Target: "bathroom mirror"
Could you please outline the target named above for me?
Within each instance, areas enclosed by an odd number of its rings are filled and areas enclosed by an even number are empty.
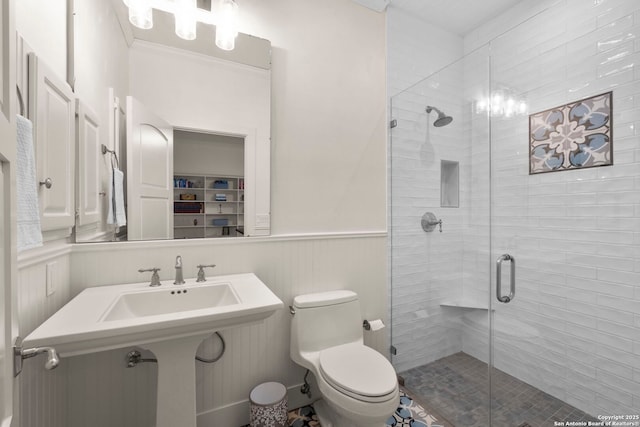
[[[167,238],[234,237],[268,235],[270,231],[270,73],[271,46],[270,41],[239,33],[234,51],[227,52],[216,48],[214,43],[215,27],[198,23],[196,40],[186,41],[175,36],[173,15],[154,10],[154,27],[150,30],[140,30],[130,25],[127,18],[127,9],[122,1],[81,0],[75,2],[70,20],[70,38],[71,74],[78,85],[78,97],[88,93],[97,101],[94,110],[109,109],[109,121],[100,124],[108,129],[107,148],[115,152],[124,171],[127,162],[126,121],[126,96],[131,95],[170,124],[178,135],[218,135],[211,142],[219,141],[222,146],[218,153],[233,152],[234,159],[212,159],[210,171],[203,167],[202,158],[213,150],[202,150],[202,156],[191,154],[192,169],[185,163],[183,154],[168,180],[175,184],[171,215],[175,215],[174,227],[183,227]],[[124,240],[138,240],[123,227],[118,229],[106,223],[107,197],[111,163],[110,152],[99,161],[103,185],[100,190],[103,215],[99,223],[88,225],[76,223],[75,242],[85,242]],[[120,26],[115,34],[112,25],[109,33],[105,35],[102,20],[113,19],[115,13]],[[238,151],[243,157],[242,166],[233,171],[217,169],[213,165],[238,163]],[[209,197],[218,211],[208,216],[203,197]],[[206,190],[182,188],[182,181],[191,186],[200,178]],[[194,212],[182,212],[202,202],[202,217]],[[198,7],[208,9],[210,0],[198,0]],[[230,140],[242,147],[237,150],[230,150]],[[104,59],[96,51],[108,52]],[[186,231],[187,221],[195,229]],[[126,179],[125,192],[132,183]],[[149,216],[139,215],[141,222]]]

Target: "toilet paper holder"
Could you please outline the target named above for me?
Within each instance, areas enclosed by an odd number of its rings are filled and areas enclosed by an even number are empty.
[[[384,328],[385,326],[382,320],[378,319],[371,321],[371,322],[365,319],[363,322],[363,328],[368,331],[369,331],[373,330],[374,331]],[[374,326],[372,327],[372,322]]]

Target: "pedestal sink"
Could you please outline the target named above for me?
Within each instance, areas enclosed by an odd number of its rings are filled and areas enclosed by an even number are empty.
[[[157,427],[196,427],[195,386],[195,354],[200,343],[213,332],[228,328],[262,321],[285,306],[254,273],[220,276],[198,283],[189,278],[184,285],[173,285],[171,281],[161,282],[161,286],[151,288],[148,282],[87,288],[25,338],[23,346],[52,346],[63,357],[83,354],[131,346],[138,346],[152,351],[158,360]]]

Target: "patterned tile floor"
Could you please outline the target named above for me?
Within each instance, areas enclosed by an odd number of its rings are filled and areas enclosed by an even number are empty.
[[[392,417],[390,417],[386,424],[387,427],[455,427],[443,420],[416,401],[402,389],[401,391],[400,404]],[[288,412],[288,427],[321,427],[316,415],[312,406],[306,406]]]
[[[404,378],[406,389],[415,397],[437,411],[442,417],[457,427],[488,427],[489,422],[487,378],[488,372],[486,363],[461,352],[399,374]],[[595,418],[503,372],[496,369],[492,379],[495,391],[491,404],[494,410],[492,427],[552,427],[555,421],[597,421]]]

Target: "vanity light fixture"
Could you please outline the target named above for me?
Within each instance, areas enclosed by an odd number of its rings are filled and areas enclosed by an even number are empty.
[[[197,0],[122,0],[129,10],[129,20],[133,26],[143,29],[149,29],[153,27],[153,8],[171,13],[175,16],[175,33],[184,40],[194,40],[196,36],[197,21],[216,27],[215,43],[218,48],[229,51],[235,49],[235,40],[238,34],[238,6],[235,0],[220,0],[217,14],[197,8]]]
[[[135,26],[142,29],[149,29],[153,27],[153,17],[151,4],[151,0],[127,0],[126,4],[128,5],[129,11],[129,21]]]
[[[196,37],[196,20],[197,0],[175,0],[176,8],[174,13],[175,17],[175,33],[181,38],[187,40],[194,40]]]
[[[235,40],[238,34],[237,28],[238,6],[234,0],[221,0],[220,5],[220,19],[219,24],[216,28],[216,32],[215,43],[218,48],[229,51],[235,49]]]

